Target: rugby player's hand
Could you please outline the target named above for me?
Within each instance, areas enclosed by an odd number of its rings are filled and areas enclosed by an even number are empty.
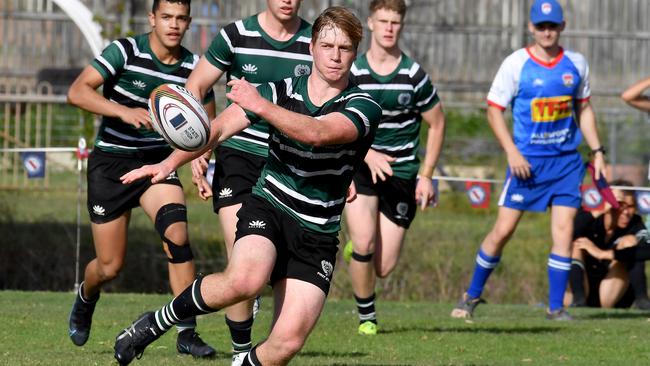
[[[151,177],[151,182],[155,184],[164,180],[167,179],[174,170],[173,168],[165,164],[165,161],[157,164],[151,165],[145,165],[140,168],[131,171],[127,173],[120,177],[123,184],[129,184],[144,178]]]
[[[130,108],[122,106],[118,113],[119,118],[126,123],[131,125],[137,128],[143,127],[147,129],[152,129],[152,127],[149,113],[146,109],[140,108]]]
[[[431,178],[419,176],[416,186],[415,195],[415,199],[419,204],[422,211],[430,204],[434,203],[434,208],[437,204],[435,194]]]
[[[532,176],[530,172],[531,166],[527,160],[518,150],[512,151],[514,152],[507,153],[507,159],[510,170],[513,175],[520,179],[528,179]]]
[[[348,190],[346,198],[346,202],[349,203],[353,201],[357,198],[357,192],[355,183],[352,181],[348,189]]]
[[[606,167],[604,156],[602,153],[596,153],[594,156],[593,160],[594,172],[594,176],[596,180],[600,179],[601,176],[605,176],[605,165]]]
[[[251,84],[243,78],[241,79],[233,79],[226,84],[231,88],[229,93],[225,96],[232,102],[238,105],[245,110],[258,114],[259,108],[264,105],[267,100],[261,97],[256,87]]]
[[[199,197],[204,201],[213,196],[213,193],[210,185],[205,176],[202,175],[198,177],[194,176],[192,177],[192,181],[195,186],[197,186],[198,192]]]
[[[204,155],[192,160],[191,164],[191,168],[193,177],[200,177],[205,176],[206,173],[209,165],[209,155]]]
[[[390,163],[395,161],[396,159],[390,156],[376,151],[370,148],[364,159],[370,170],[373,183],[377,183],[377,178],[382,179],[380,180],[385,181],[387,176],[392,176],[393,172]]]

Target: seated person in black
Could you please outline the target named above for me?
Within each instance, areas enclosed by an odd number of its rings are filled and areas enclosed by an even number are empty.
[[[574,221],[574,244],[569,282],[572,294],[571,306],[601,306],[605,308],[620,307],[630,307],[633,303],[639,309],[650,309],[650,300],[648,296],[644,269],[645,263],[643,259],[628,250],[624,255],[615,256],[614,253],[636,246],[647,231],[640,216],[635,214],[637,208],[632,190],[613,189],[613,193],[620,205],[617,209],[609,208],[603,212],[589,212],[580,210]],[[612,186],[633,186],[629,181],[620,180],[612,182]]]

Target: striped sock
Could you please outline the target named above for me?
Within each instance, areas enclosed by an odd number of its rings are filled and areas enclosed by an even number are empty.
[[[563,299],[567,286],[571,265],[571,257],[564,257],[552,253],[549,255],[547,267],[549,286],[549,310],[553,312],[563,307]]]
[[[231,336],[233,351],[235,353],[247,352],[251,350],[252,344],[251,340],[252,326],[254,320],[252,316],[247,320],[239,322],[230,320],[226,315],[225,321],[229,329]]]
[[[173,325],[181,323],[188,318],[217,311],[219,309],[212,309],[205,303],[201,295],[200,287],[201,287],[202,278],[198,278],[186,289],[169,303],[155,312],[155,317],[156,323],[160,330],[165,331],[169,330]]]
[[[490,256],[484,253],[482,249],[480,249],[476,257],[476,261],[473,276],[469,287],[467,291],[468,297],[475,299],[480,297],[483,291],[485,285],[489,277],[500,261],[501,256]]]
[[[242,363],[242,366],[261,366],[261,364],[256,354],[257,345],[251,349],[248,353],[244,359]]]
[[[374,292],[370,297],[366,298],[360,298],[354,295],[357,305],[360,324],[361,324],[367,321],[377,324],[375,308],[375,300],[376,296]]]

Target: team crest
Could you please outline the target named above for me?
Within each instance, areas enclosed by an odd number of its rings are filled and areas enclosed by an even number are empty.
[[[569,87],[573,86],[574,82],[574,78],[573,74],[569,73],[565,73],[562,75],[562,79],[564,86]]]
[[[323,260],[321,262],[321,266],[325,277],[330,277],[333,272],[333,266],[329,261]]]
[[[311,71],[309,66],[304,64],[298,64],[294,69],[294,75],[297,76],[307,75],[310,74],[310,70]]]
[[[411,101],[411,94],[409,93],[400,93],[398,96],[397,100],[399,104],[403,106],[408,105]]]
[[[542,13],[547,15],[551,13],[552,11],[552,6],[550,3],[546,2],[542,4],[541,9]]]
[[[397,213],[402,216],[406,216],[408,212],[408,204],[404,202],[399,202],[396,207]]]

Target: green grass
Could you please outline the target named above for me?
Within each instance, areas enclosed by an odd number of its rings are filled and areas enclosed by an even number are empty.
[[[375,337],[363,337],[355,335],[357,323],[354,304],[350,301],[329,300],[320,321],[303,349],[292,364],[299,365],[611,365],[623,362],[627,365],[650,364],[650,350],[647,346],[648,315],[637,311],[590,309],[576,309],[572,311],[578,320],[568,323],[545,321],[542,308],[523,305],[483,305],[478,308],[475,320],[471,322],[449,318],[450,304],[380,301],[378,305],[381,333]],[[98,306],[90,339],[84,347],[74,347],[67,337],[67,317],[73,298],[72,293],[0,291],[0,322],[1,365],[114,365],[112,345],[116,334],[144,311],[158,308],[171,298],[165,295],[115,294],[105,293]],[[229,365],[229,337],[223,321],[223,312],[199,318],[199,327],[202,337],[219,351],[216,361],[194,361],[175,352],[175,336],[166,335],[147,349],[142,360],[134,362],[135,365]],[[253,339],[258,342],[267,333],[271,316],[270,298],[264,297],[262,310],[254,326]]]

